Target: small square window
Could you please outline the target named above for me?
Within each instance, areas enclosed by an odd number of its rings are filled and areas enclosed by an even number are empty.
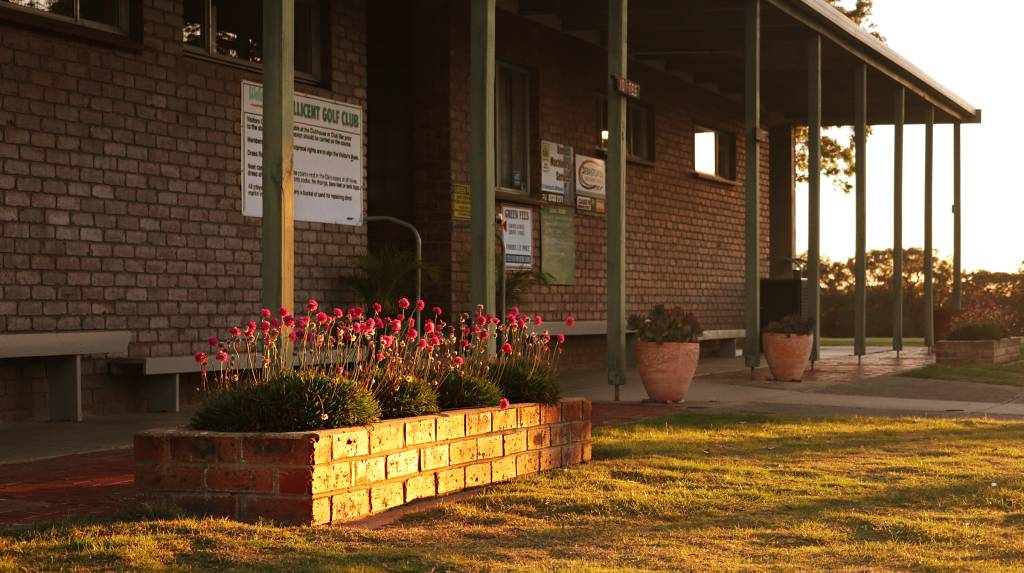
[[[29,12],[36,13],[57,19],[76,23],[85,26],[123,34],[127,34],[129,29],[129,0],[0,0],[0,5],[9,5]]]
[[[626,129],[626,138],[627,152],[630,157],[647,161],[654,161],[654,125],[653,112],[650,107],[635,101],[628,101],[627,106]],[[607,149],[609,133],[608,128],[608,106],[606,97],[602,96],[598,100],[598,113],[600,130],[599,137],[599,148]]]
[[[714,176],[730,180],[736,180],[736,141],[735,134],[719,130],[697,127],[694,132],[694,170],[698,173]]]

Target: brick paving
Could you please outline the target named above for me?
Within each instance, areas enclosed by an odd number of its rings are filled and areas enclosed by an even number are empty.
[[[803,382],[851,382],[898,373],[923,367],[934,363],[934,355],[923,348],[911,348],[903,351],[898,359],[895,352],[882,352],[867,354],[859,362],[856,356],[831,357],[817,362],[814,370],[805,373]],[[748,379],[750,375],[748,369],[710,374],[699,377],[708,380],[727,380]],[[771,380],[771,375],[767,366],[754,369],[753,379],[760,381]]]

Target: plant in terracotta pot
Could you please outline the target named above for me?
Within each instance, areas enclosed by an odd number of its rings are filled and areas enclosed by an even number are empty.
[[[813,341],[814,320],[794,314],[769,324],[763,331],[763,349],[773,378],[778,381],[801,381],[812,351]]]
[[[684,400],[696,370],[700,354],[699,338],[703,330],[695,316],[678,308],[668,309],[662,305],[657,305],[648,314],[631,316],[628,321],[629,328],[637,332],[636,361],[641,378],[650,400],[662,402],[679,402]]]

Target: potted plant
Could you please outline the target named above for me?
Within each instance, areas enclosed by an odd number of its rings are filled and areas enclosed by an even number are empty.
[[[696,370],[700,354],[699,337],[704,331],[695,317],[679,308],[667,309],[662,305],[657,305],[646,315],[634,315],[629,318],[628,327],[637,333],[636,360],[642,381],[650,400],[662,402],[679,402],[684,400]]]
[[[794,314],[787,316],[780,320],[769,324],[763,331],[763,349],[773,378],[778,381],[801,381],[813,347],[813,340],[814,320]]]

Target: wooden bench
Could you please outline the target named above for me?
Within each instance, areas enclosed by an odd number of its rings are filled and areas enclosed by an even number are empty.
[[[546,324],[541,327],[548,330],[552,335],[561,333],[567,336],[602,336],[607,334],[607,322],[600,320],[591,320],[587,321],[578,321],[573,328],[569,328],[562,322],[555,322]],[[737,340],[745,337],[745,329],[722,329],[720,330],[706,330],[700,337],[700,342],[711,341],[721,341],[718,355],[724,357],[735,357],[737,349]],[[627,334],[633,334],[635,331],[627,330]]]
[[[51,421],[82,421],[81,355],[117,353],[126,353],[131,337],[130,331],[81,331],[70,332],[11,334],[0,335],[0,359],[11,358],[46,358],[45,368],[48,387],[47,400]]]

